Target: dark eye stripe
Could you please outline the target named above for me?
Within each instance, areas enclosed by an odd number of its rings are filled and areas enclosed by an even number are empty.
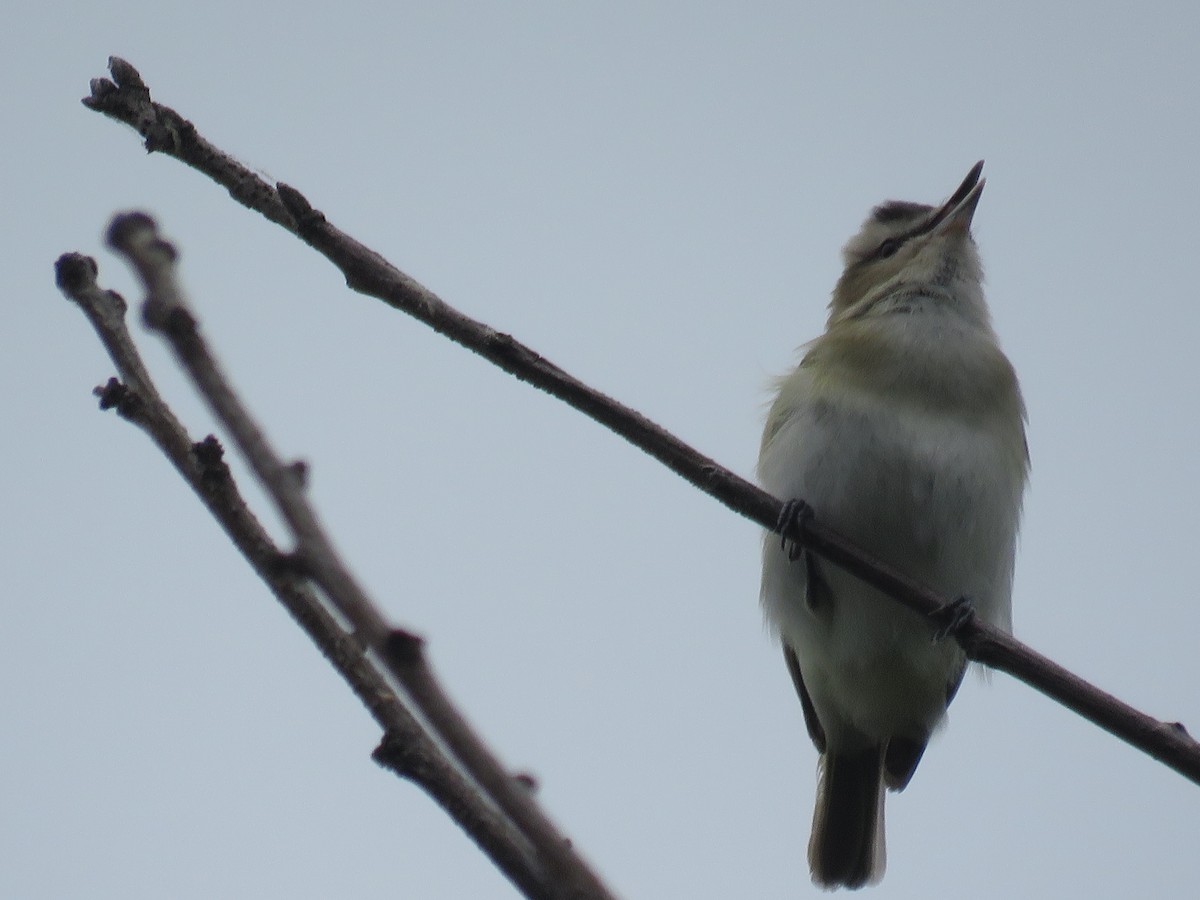
[[[902,243],[902,239],[893,237],[883,241],[872,255],[873,258],[881,259],[890,257],[899,249]]]

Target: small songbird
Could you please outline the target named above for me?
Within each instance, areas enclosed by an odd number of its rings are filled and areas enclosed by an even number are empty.
[[[1024,406],[1014,369],[998,345],[982,289],[982,267],[970,228],[984,185],[981,161],[941,207],[892,200],[877,207],[844,249],[845,269],[834,290],[825,333],[804,347],[800,366],[779,380],[764,432],[758,468],[761,485],[779,499],[801,499],[816,518],[878,557],[950,599],[963,599],[984,621],[1007,631],[1011,626],[1011,592],[1018,525],[1028,470]],[[967,659],[954,639],[939,640],[931,623],[848,573],[768,534],[764,547],[761,595],[768,623],[779,636],[810,735],[820,755],[818,792],[808,855],[813,880],[824,888],[858,888],[884,875],[884,790],[905,788],[963,676]]]

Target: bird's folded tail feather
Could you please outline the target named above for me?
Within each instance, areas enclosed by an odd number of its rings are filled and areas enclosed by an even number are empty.
[[[827,752],[821,759],[816,806],[808,854],[809,862],[814,882],[827,889],[840,887],[857,888],[880,881],[885,870],[883,755],[881,746],[874,746],[855,753]]]

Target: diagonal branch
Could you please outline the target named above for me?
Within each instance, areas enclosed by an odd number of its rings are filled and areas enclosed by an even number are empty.
[[[545,880],[565,897],[609,898],[610,894],[533,800],[526,786],[510,775],[440,689],[425,660],[422,641],[406,632],[392,628],[338,555],[307,498],[303,468],[283,461],[241,402],[210,351],[178,283],[175,248],[159,237],[154,221],[142,212],[116,216],[108,231],[108,243],[133,265],[148,292],[142,314],[147,325],[167,339],[177,358],[277,506],[297,545],[290,563],[311,579],[353,627],[355,638],[380,657],[385,668],[399,681],[421,714],[477,784],[530,841],[546,864]]]
[[[358,635],[347,631],[321,603],[295,557],[281,552],[248,508],[222,458],[224,452],[213,436],[194,444],[158,392],[125,325],[126,302],[120,295],[97,286],[95,260],[78,254],[66,254],[56,264],[58,286],[86,314],[122,377],[97,390],[103,408],[116,408],[119,414],[145,431],[191,487],[274,594],[332,664],[383,729],[385,737],[373,755],[378,762],[426,790],[527,897],[552,900],[564,896],[538,861],[538,849],[455,765],[392,688],[376,662],[367,655]],[[423,654],[418,654],[424,680],[434,680]],[[579,896],[609,897],[605,892]],[[383,636],[390,641],[394,633],[387,629]]]
[[[687,445],[640,414],[579,381],[521,343],[457,311],[364,245],[337,229],[296,190],[280,183],[274,189],[203,139],[192,124],[170,108],[154,102],[135,68],[116,57],[109,59],[113,80],[95,79],[85,106],[138,128],[148,150],[167,153],[212,177],[241,202],[298,235],[340,268],[352,289],[376,298],[407,313],[519,378],[566,402],[623,437],[731,509],[773,531],[778,531],[783,503]],[[1159,721],[1112,697],[1003,632],[973,618],[954,634],[971,658],[1012,675],[1200,784],[1200,747],[1179,724]],[[934,619],[949,601],[874,558],[832,530],[809,517],[788,528],[786,536],[885,591],[905,605]]]

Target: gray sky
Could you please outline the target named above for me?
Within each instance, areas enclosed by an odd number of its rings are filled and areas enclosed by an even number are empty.
[[[1025,386],[1033,467],[1014,597],[1019,637],[1138,707],[1200,731],[1200,612],[1192,567],[1200,521],[1196,253],[1200,199],[1200,30],[1194,4],[781,4],[309,4],[132,4],[45,4],[9,14],[1,59],[5,132],[2,371],[9,388],[0,494],[8,523],[0,555],[8,583],[0,641],[0,897],[512,897],[512,890],[431,802],[369,761],[378,730],[140,433],[96,407],[89,391],[113,372],[82,316],[55,291],[51,263],[67,249],[98,255],[103,283],[138,299],[130,276],[99,239],[111,212],[144,207],[183,251],[183,273],[208,335],[280,448],[312,463],[314,496],[341,549],[394,620],[424,634],[448,687],[506,760],[539,776],[546,805],[623,897],[811,897],[805,860],[816,763],[790,682],[757,610],[758,531],[601,428],[375,301],[349,293],[326,262],[177,162],[143,154],[135,135],[78,105],[112,52],[138,65],[156,95],[249,164],[298,187],[334,220],[462,310],[512,334],[744,475],[752,472],[767,384],[821,328],[842,245],[874,203],[889,197],[937,202],[983,157],[988,184],[976,221],[996,326]],[[908,791],[888,798],[889,873],[873,897],[1178,896],[1194,889],[1200,789],[1004,675],[968,681]],[[142,340],[164,389],[199,437],[213,427],[156,342]]]

